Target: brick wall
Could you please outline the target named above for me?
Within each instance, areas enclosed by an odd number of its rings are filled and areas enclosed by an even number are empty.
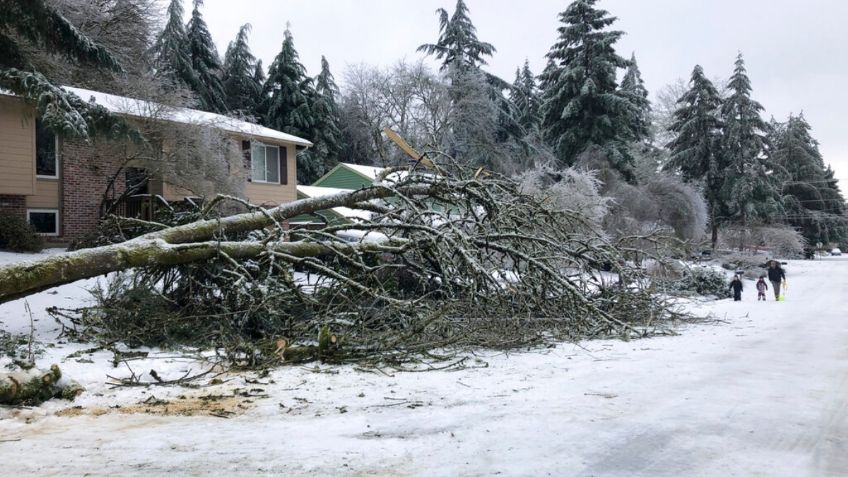
[[[70,241],[84,237],[94,231],[98,222],[103,195],[116,172],[121,168],[126,156],[126,149],[119,144],[101,140],[93,140],[90,144],[79,140],[67,139],[62,141],[61,149],[63,182],[62,191],[62,235],[65,240]],[[125,181],[122,174],[115,182],[114,194],[121,194],[125,188]]]
[[[26,197],[19,195],[0,195],[0,213],[4,213],[16,216],[22,219],[26,220]]]

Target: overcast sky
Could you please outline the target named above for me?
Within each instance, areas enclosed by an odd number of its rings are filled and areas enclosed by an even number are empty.
[[[843,25],[848,16],[848,1],[836,0],[601,0],[598,5],[620,19],[613,27],[628,33],[616,46],[624,57],[635,51],[648,89],[653,92],[680,77],[688,78],[695,64],[701,64],[710,77],[729,77],[738,50],[744,53],[756,98],[767,108],[765,116],[783,119],[790,113],[803,111],[821,145],[825,161],[833,165],[845,191],[848,187],[848,138],[845,115],[848,110],[848,29]],[[441,6],[452,13],[455,0],[206,0],[202,10],[222,55],[242,24],[250,22],[253,26],[250,44],[253,51],[268,66],[279,51],[287,21],[291,23],[296,49],[311,75],[318,72],[321,54],[326,56],[337,79],[341,79],[345,65],[360,63],[388,65],[400,59],[418,60],[417,45],[435,41],[439,30],[435,10]],[[557,15],[567,7],[569,0],[466,0],[480,39],[494,44],[498,51],[489,62],[488,70],[511,81],[516,67],[527,58],[536,74],[545,66],[545,56],[556,37]],[[191,5],[185,0],[188,15]]]

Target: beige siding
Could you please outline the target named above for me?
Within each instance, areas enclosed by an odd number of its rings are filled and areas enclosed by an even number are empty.
[[[288,184],[283,185],[279,184],[266,184],[249,182],[246,186],[245,191],[246,197],[249,202],[258,205],[274,206],[293,201],[297,199],[296,182],[296,148],[294,144],[277,143],[282,147],[286,147],[287,153],[287,170]]]
[[[21,100],[15,98],[0,96],[0,195],[32,195],[35,191],[35,122],[33,110]]]
[[[60,193],[59,181],[54,179],[37,179],[36,182],[35,194],[27,197],[26,202],[27,208],[46,209],[59,209]]]

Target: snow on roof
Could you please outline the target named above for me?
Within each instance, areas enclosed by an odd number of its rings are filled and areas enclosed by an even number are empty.
[[[342,193],[347,193],[351,192],[350,190],[322,187],[298,185],[296,190],[309,198],[320,197]],[[345,207],[335,207],[332,210],[341,216],[347,219],[353,219],[370,220],[371,216],[371,212],[357,209],[353,209]]]
[[[341,164],[367,177],[375,180],[378,176],[381,173],[386,169],[382,167],[369,166],[347,163],[343,163]]]
[[[122,115],[145,118],[155,118],[179,123],[197,125],[204,125],[230,132],[291,143],[306,147],[313,146],[310,141],[266,127],[218,114],[185,108],[164,106],[156,103],[81,88],[64,86],[63,89],[75,94],[85,101],[89,101],[93,99],[95,103],[102,106],[112,113]]]

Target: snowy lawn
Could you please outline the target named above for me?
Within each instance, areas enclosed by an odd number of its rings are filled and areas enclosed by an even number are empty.
[[[283,368],[263,377],[247,374],[203,378],[196,389],[173,387],[109,387],[107,375],[124,379],[132,373],[125,364],[114,369],[110,352],[85,353],[86,345],[56,343],[57,325],[41,310],[48,305],[73,306],[87,295],[79,283],[29,297],[37,339],[46,345],[37,363],[44,368],[54,362],[89,390],[74,402],[54,401],[33,409],[0,408],[0,458],[3,475],[394,475],[713,476],[717,475],[810,476],[843,476],[848,468],[848,316],[844,302],[848,285],[848,259],[789,263],[789,300],[758,304],[753,282],[746,281],[743,303],[727,300],[691,305],[698,314],[713,314],[725,322],[684,328],[679,336],[630,342],[594,341],[511,355],[484,353],[469,358],[465,370],[380,374],[349,367],[314,366]],[[206,370],[204,363],[152,350],[147,358],[129,362],[133,370],[149,382],[152,368],[164,379],[175,379],[190,371]],[[0,329],[16,334],[30,334],[30,321],[21,300],[0,306]]]

